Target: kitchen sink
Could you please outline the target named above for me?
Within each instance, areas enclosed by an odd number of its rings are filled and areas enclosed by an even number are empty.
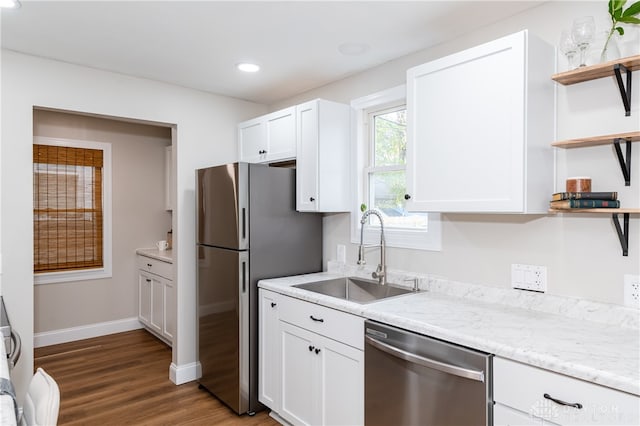
[[[387,284],[383,286],[376,281],[355,277],[344,277],[335,279],[319,281],[295,285],[292,287],[303,289],[321,294],[346,300],[358,303],[368,303],[391,297],[415,293],[412,289],[398,287]]]

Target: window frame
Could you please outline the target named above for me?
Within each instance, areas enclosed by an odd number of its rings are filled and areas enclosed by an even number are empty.
[[[107,143],[91,141],[48,137],[36,136],[32,144],[78,148],[93,149],[103,151],[102,199],[103,207],[103,267],[97,268],[52,272],[34,273],[34,285],[112,278],[112,161],[111,144]]]
[[[356,166],[352,170],[352,186],[356,191],[356,201],[351,212],[350,226],[352,243],[359,244],[361,228],[360,222],[361,214],[359,207],[364,201],[369,199],[367,178],[371,167],[371,151],[369,147],[372,131],[369,124],[369,115],[372,108],[380,111],[406,104],[406,85],[401,85],[366,96],[352,100],[351,105],[354,111],[352,123],[355,143],[352,144],[352,156],[356,161]],[[427,231],[422,231],[404,228],[385,228],[385,240],[388,247],[404,248],[434,251],[442,251],[441,224],[441,218],[439,213],[428,213],[427,220]],[[380,233],[379,226],[371,225],[365,225],[363,233],[363,244],[377,244],[380,239]]]

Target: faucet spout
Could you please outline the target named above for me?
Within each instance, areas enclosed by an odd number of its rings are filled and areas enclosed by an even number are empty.
[[[380,285],[386,285],[386,262],[384,230],[383,218],[381,213],[376,210],[368,210],[363,213],[361,220],[361,231],[357,265],[364,265],[366,262],[364,257],[363,230],[367,220],[370,215],[374,215],[379,218],[381,231],[380,236],[380,261],[375,272],[372,273],[372,277],[379,280],[378,281]]]

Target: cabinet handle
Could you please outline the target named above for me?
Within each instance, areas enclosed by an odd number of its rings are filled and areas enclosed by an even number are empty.
[[[315,198],[314,197],[310,197],[309,200],[310,202],[314,202],[315,200]]]
[[[321,350],[317,348],[314,350],[316,354],[320,354],[319,353]]]
[[[560,405],[572,407],[579,409],[583,409],[583,405],[579,403],[569,403],[552,397],[548,394],[546,393],[542,396],[546,399],[548,399]]]
[[[276,306],[277,304],[275,302],[271,302],[271,306],[272,308]]]
[[[316,318],[312,315],[310,315],[310,319],[314,320],[312,321],[320,322],[324,322],[324,319],[320,318]]]
[[[153,280],[149,279],[146,279],[146,282],[150,282]]]
[[[409,200],[411,197],[411,195],[409,194],[405,194],[404,197],[405,200]]]
[[[152,264],[148,263],[147,264],[147,265],[150,269],[152,266]]]
[[[314,350],[315,349],[314,346],[309,345],[308,348],[310,352]]]

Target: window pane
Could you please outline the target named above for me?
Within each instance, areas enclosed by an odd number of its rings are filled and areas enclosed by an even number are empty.
[[[427,230],[427,213],[410,213],[406,211],[406,202],[404,198],[406,190],[405,170],[400,171],[372,172],[369,176],[370,199],[372,202],[372,207],[377,209],[383,213],[385,226],[392,227],[398,227],[415,229],[415,228]],[[369,223],[377,225],[377,219]]]
[[[374,166],[405,165],[406,147],[406,110],[403,109],[374,116]]]
[[[35,273],[97,268],[103,267],[103,222],[102,199],[102,151],[97,150],[44,145],[34,145],[34,269]]]

